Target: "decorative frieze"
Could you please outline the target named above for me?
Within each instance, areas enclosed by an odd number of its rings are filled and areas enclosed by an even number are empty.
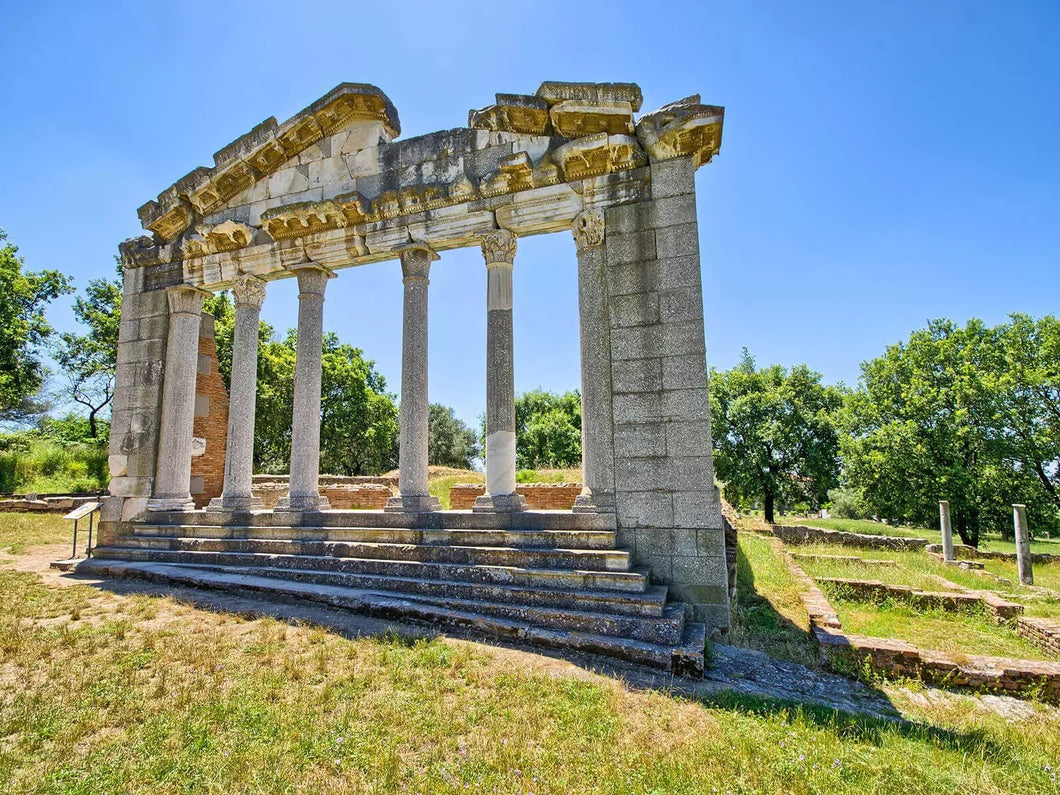
[[[468,125],[470,129],[482,129],[494,131],[506,131],[529,135],[545,135],[549,133],[550,119],[547,102],[541,98],[521,95],[497,94],[496,104],[479,110],[470,110]]]
[[[573,100],[556,103],[549,111],[553,127],[557,134],[569,138],[576,138],[601,133],[631,135],[634,130],[632,105],[628,102],[606,102],[592,103]]]
[[[552,154],[561,170],[563,177],[566,182],[642,167],[647,164],[647,157],[635,138],[627,135],[609,135],[605,132],[574,140],[557,148]]]
[[[714,155],[720,150],[724,111],[722,107],[702,104],[698,94],[671,104],[641,118],[636,127],[637,138],[653,160],[663,160],[677,157],[692,156],[696,167],[709,163]]]
[[[330,201],[316,203],[301,202],[269,209],[262,213],[261,220],[265,229],[274,240],[281,240],[313,234],[345,227],[349,221],[342,207]]]

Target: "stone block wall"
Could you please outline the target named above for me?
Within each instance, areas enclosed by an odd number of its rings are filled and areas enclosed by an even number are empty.
[[[529,510],[571,510],[575,501],[583,489],[582,484],[559,483],[561,484],[517,484],[516,492],[525,497]],[[485,486],[481,484],[455,484],[450,491],[450,510],[471,510],[477,497],[485,494]]]
[[[650,566],[653,578],[669,586],[673,597],[692,605],[696,620],[705,622],[711,632],[726,631],[729,624],[728,570],[720,497],[714,485],[704,330],[704,320],[693,163],[690,157],[651,163],[650,197],[643,201],[609,208],[605,212],[605,274],[610,357],[611,394],[615,501],[620,544],[632,550],[637,564]]]
[[[204,313],[200,329],[198,366],[196,381],[195,414],[193,433],[194,439],[190,491],[197,508],[203,508],[212,498],[221,496],[223,487],[226,451],[229,398],[218,365],[215,337],[215,322],[211,315]]]
[[[900,550],[914,550],[923,549],[929,545],[928,539],[905,538],[851,533],[807,526],[772,525],[770,529],[773,534],[787,544],[831,544],[858,548]]]

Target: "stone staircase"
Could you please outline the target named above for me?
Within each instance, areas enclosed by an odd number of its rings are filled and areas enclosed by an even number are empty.
[[[648,570],[633,568],[630,553],[616,547],[614,530],[592,527],[595,519],[564,512],[526,512],[513,521],[520,529],[488,527],[485,515],[462,512],[434,514],[427,520],[436,526],[419,529],[395,526],[395,517],[381,512],[335,511],[304,515],[312,525],[284,525],[282,514],[251,513],[243,526],[221,525],[205,511],[160,515],[154,524],[128,524],[109,546],[96,547],[91,558],[75,565],[78,572],[140,578],[166,583],[285,600],[307,600],[387,619],[425,622],[496,639],[596,654],[696,677],[704,671],[705,627],[690,620],[686,605],[667,601],[667,588],[651,583]]]

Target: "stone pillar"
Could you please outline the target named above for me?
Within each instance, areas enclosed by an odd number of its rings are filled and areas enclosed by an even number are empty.
[[[572,230],[577,248],[582,410],[582,461],[584,492],[576,499],[573,512],[613,513],[615,509],[614,436],[612,413],[611,349],[606,276],[606,257],[603,245],[605,234],[603,212],[594,209],[583,212],[574,219]]]
[[[319,478],[323,313],[324,294],[327,282],[335,274],[314,262],[291,267],[297,274],[299,289],[299,306],[292,428],[289,495],[279,500],[274,510],[297,512],[327,510],[330,506],[327,499],[319,494]]]
[[[199,333],[203,300],[207,293],[197,288],[181,285],[168,288],[169,326],[163,380],[163,396],[158,453],[153,493],[147,507],[152,511],[170,511],[193,510],[194,504],[190,492],[192,441]]]
[[[232,290],[235,302],[235,323],[232,356],[224,481],[222,495],[210,501],[209,510],[242,511],[264,507],[262,500],[252,495],[252,484],[260,310],[265,297],[265,281],[250,274],[236,278]]]
[[[487,269],[486,458],[486,493],[476,500],[473,510],[477,512],[507,512],[526,510],[526,499],[516,492],[516,449],[512,305],[513,301],[512,273],[517,240],[511,231],[501,229],[483,236],[481,246]]]
[[[955,560],[949,501],[940,501],[939,505],[940,513],[940,523],[942,538],[943,556],[945,561],[952,562]]]
[[[402,377],[399,416],[399,496],[390,498],[384,510],[399,512],[421,512],[435,510],[439,507],[439,500],[428,493],[428,432],[429,414],[428,391],[428,289],[430,264],[439,257],[426,243],[414,243],[400,250],[403,279]]]
[[[1024,585],[1033,585],[1032,555],[1030,549],[1030,532],[1027,520],[1026,506],[1022,504],[1013,504],[1013,511],[1018,572],[1020,583]]]

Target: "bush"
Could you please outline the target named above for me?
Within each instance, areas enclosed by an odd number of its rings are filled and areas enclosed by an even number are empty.
[[[63,444],[41,436],[38,431],[7,435],[0,444],[0,493],[92,493],[105,490],[109,481],[108,452],[106,444],[85,442]],[[12,441],[11,436],[20,437]]]
[[[871,513],[860,490],[850,487],[834,488],[828,492],[830,503],[829,511],[834,518],[857,519],[871,519]]]

